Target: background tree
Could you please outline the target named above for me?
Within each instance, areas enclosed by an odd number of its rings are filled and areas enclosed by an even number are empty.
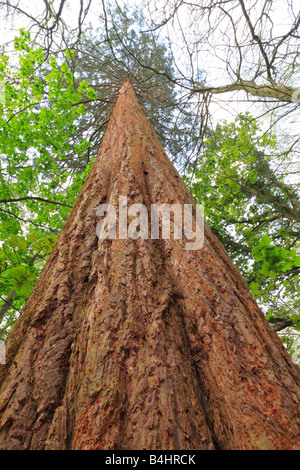
[[[264,1],[224,0],[219,1],[207,0],[200,2],[171,1],[159,3],[159,8],[155,1],[149,0],[149,8],[152,20],[152,29],[170,38],[170,46],[173,54],[177,74],[175,82],[190,92],[189,98],[198,101],[208,100],[207,113],[214,128],[222,115],[234,117],[241,111],[251,110],[252,115],[263,122],[265,132],[276,133],[285,165],[284,170],[286,176],[290,173],[295,174],[294,162],[299,162],[299,134],[297,125],[300,99],[300,78],[297,64],[300,52],[299,40],[300,12],[298,2],[287,0]],[[200,66],[205,72],[200,81],[197,75]]]
[[[86,82],[75,87],[73,75],[65,62],[60,65],[54,57],[45,60],[42,47],[32,48],[30,44],[30,34],[21,29],[20,36],[15,38],[15,50],[19,52],[18,64],[12,63],[6,55],[0,57],[0,78],[4,86],[5,98],[0,105],[0,130],[1,134],[0,149],[0,212],[1,218],[0,233],[0,321],[5,320],[1,328],[5,331],[11,324],[33,287],[44,261],[48,256],[68,214],[73,205],[83,180],[73,175],[65,161],[65,155],[72,146],[73,155],[79,157],[88,144],[84,139],[72,145],[72,136],[76,127],[75,122],[84,111],[84,101],[91,90]]]
[[[291,325],[300,330],[300,290],[299,286],[300,260],[299,252],[300,244],[300,213],[299,184],[285,181],[281,171],[282,160],[275,135],[265,134],[255,120],[248,114],[238,116],[234,122],[220,124],[210,133],[205,142],[205,152],[192,164],[187,180],[194,198],[199,202],[204,202],[207,221],[222,242],[248,283],[253,294],[264,308],[267,316],[277,332]],[[276,158],[277,168],[271,168],[274,163]]]
[[[290,103],[294,101],[293,93],[298,91],[297,84],[293,85],[299,78],[296,64],[299,53],[298,29],[300,25],[299,6],[296,2],[287,0],[252,2],[248,0],[223,0],[216,2],[212,0],[205,0],[201,3],[169,1],[160,3],[158,8],[155,1],[150,0],[149,6],[156,29],[167,27],[170,37],[174,32],[172,28],[176,29],[177,41],[184,48],[188,59],[189,69],[181,74],[180,80],[192,89],[194,93],[205,94],[205,93],[218,94],[241,90],[255,97]],[[196,63],[198,65],[201,56],[211,58],[206,69],[206,81],[198,84]],[[182,42],[177,38],[182,35]]]

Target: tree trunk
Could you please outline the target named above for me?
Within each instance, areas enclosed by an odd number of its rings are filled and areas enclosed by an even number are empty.
[[[206,226],[204,246],[198,250],[187,250],[185,239],[98,238],[96,231],[99,220],[97,209],[101,203],[109,203],[118,208],[118,196],[128,196],[128,204],[143,203],[150,210],[150,205],[156,203],[194,204],[175,168],[171,164],[137,100],[131,85],[125,82],[121,90],[97,159],[36,285],[6,342],[7,364],[0,369],[0,449],[166,449],[299,449],[299,371],[253,299],[245,282],[218,240]]]

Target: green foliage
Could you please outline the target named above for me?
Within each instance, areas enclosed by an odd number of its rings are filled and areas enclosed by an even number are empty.
[[[256,120],[246,113],[230,123],[225,122],[209,133],[205,142],[205,151],[189,169],[189,176],[186,181],[196,201],[204,203],[206,220],[222,242],[233,260],[244,276],[254,296],[265,311],[268,319],[280,318],[289,319],[294,328],[299,328],[300,312],[300,288],[299,284],[300,266],[300,211],[299,190],[296,184],[287,183],[282,175],[276,171],[283,157],[277,147],[276,136],[262,132]]]
[[[8,312],[4,324],[9,324],[18,312],[35,284],[41,268],[52,249],[58,234],[78,194],[83,180],[79,180],[70,167],[66,158],[71,152],[78,160],[90,145],[84,137],[74,145],[73,136],[78,124],[78,119],[84,115],[85,107],[83,101],[97,96],[87,81],[76,85],[74,76],[66,62],[60,63],[56,57],[49,57],[46,61],[41,47],[33,48],[30,43],[30,33],[20,29],[20,35],[15,38],[14,45],[18,55],[18,62],[16,66],[7,55],[0,56],[0,79],[5,85],[5,100],[0,105],[0,218],[0,308],[11,290],[16,291],[16,297],[12,308]]]

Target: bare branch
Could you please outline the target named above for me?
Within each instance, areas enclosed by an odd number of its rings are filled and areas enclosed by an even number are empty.
[[[28,197],[16,198],[4,199],[0,200],[0,203],[21,202],[21,201],[30,200],[34,200],[52,204],[57,205],[68,207],[72,208],[72,206],[62,203],[55,201],[50,200],[39,197],[30,196],[26,196]]]

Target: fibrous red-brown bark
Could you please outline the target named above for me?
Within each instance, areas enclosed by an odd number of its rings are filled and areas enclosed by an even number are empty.
[[[121,90],[97,159],[34,290],[7,340],[7,364],[0,367],[0,449],[299,449],[299,371],[251,296],[246,284],[216,237],[205,226],[205,241],[202,250],[187,251],[184,240],[100,239],[96,236],[97,207],[104,202],[118,206],[119,195],[128,196],[128,203],[143,203],[150,209],[152,203],[189,204],[193,202],[176,170],[170,162],[140,106],[130,85],[126,82]]]

